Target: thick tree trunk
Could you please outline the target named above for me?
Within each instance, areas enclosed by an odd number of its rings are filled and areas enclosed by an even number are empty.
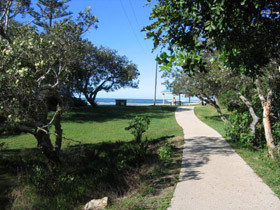
[[[261,101],[263,110],[263,122],[265,134],[266,141],[268,149],[268,153],[270,157],[274,158],[273,152],[275,148],[275,145],[272,133],[271,126],[270,118],[271,106],[273,92],[271,88],[268,88],[268,91],[266,99],[265,98],[261,90],[260,80],[258,78],[256,81],[256,85],[259,97]]]
[[[269,116],[270,116],[271,108],[269,104],[270,103],[265,102],[263,108],[263,122],[265,134],[266,142],[267,142],[268,150],[269,155],[273,158],[273,152],[275,148],[274,140],[273,137],[271,128],[271,124]]]
[[[235,90],[235,92],[244,103],[247,107],[249,110],[251,116],[253,120],[252,121],[250,125],[250,131],[253,137],[254,140],[256,136],[256,126],[259,121],[259,117],[257,116],[251,103],[244,95],[243,96],[239,90]]]
[[[36,138],[38,143],[38,147],[42,150],[43,153],[52,164],[58,165],[60,162],[59,156],[58,155],[55,151],[51,142],[50,136],[47,129],[47,134],[45,131],[39,130],[36,134]]]

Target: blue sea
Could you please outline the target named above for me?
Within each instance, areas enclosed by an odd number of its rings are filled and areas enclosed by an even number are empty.
[[[149,104],[153,104],[153,99],[140,99],[122,98],[97,98],[96,101],[99,104],[104,104],[106,105],[115,104],[115,100],[127,100],[127,103],[130,104],[144,104],[148,105]],[[189,102],[189,98],[182,98],[181,100],[182,104],[188,104]],[[191,103],[199,102],[199,99],[195,97],[191,97],[190,100]],[[156,102],[156,104],[163,104],[163,99],[157,99]],[[165,102],[165,104],[170,104],[172,99],[166,99]],[[178,98],[177,101],[178,103]]]

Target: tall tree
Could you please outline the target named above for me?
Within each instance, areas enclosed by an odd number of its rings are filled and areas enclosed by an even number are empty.
[[[71,17],[72,12],[68,12],[67,10],[69,6],[66,4],[71,0],[38,0],[37,5],[39,9],[39,12],[34,11],[30,14],[35,18],[34,23],[37,25],[45,29],[46,30],[50,29],[53,25],[55,21],[55,20],[64,18],[62,22],[67,22]]]
[[[254,78],[261,75],[262,68],[269,64],[273,59],[279,66],[280,62],[279,52],[280,34],[280,5],[278,1],[268,0],[251,0],[229,1],[220,0],[216,1],[210,0],[201,0],[197,1],[185,0],[176,1],[168,0],[158,0],[151,14],[151,18],[155,22],[145,28],[148,38],[153,38],[155,47],[161,46],[165,46],[170,50],[170,54],[162,54],[160,60],[165,66],[169,66],[173,63],[180,65],[189,72],[206,69],[203,60],[204,51],[215,49],[220,51],[225,65],[232,70],[248,75]],[[271,131],[270,126],[270,120],[267,116],[263,122],[267,124],[265,130],[267,139],[267,143],[269,154],[272,155],[273,145],[273,138],[268,138]],[[262,95],[259,95],[263,105],[264,112],[269,113],[271,107],[263,99]],[[273,91],[268,89],[266,98],[268,99],[273,96]]]
[[[85,53],[85,56],[80,65],[80,69],[77,76],[77,81],[76,85],[77,91],[83,94],[88,102],[94,107],[96,106],[95,100],[98,93],[102,90],[108,92],[117,90],[121,88],[129,87],[136,88],[138,87],[138,83],[137,78],[139,76],[139,72],[136,65],[129,61],[127,57],[118,55],[117,51],[106,48],[101,46],[100,48],[94,47],[90,42],[86,42],[87,49]]]
[[[0,0],[0,34],[1,38],[5,39],[10,42],[11,42],[8,29],[9,29],[9,24],[17,15],[21,14],[23,15],[30,11],[30,7],[31,1],[29,0]]]
[[[59,154],[62,142],[62,135],[61,120],[64,103],[64,90],[72,81],[71,75],[74,74],[77,64],[80,60],[80,56],[76,50],[82,47],[81,34],[88,29],[89,25],[95,24],[88,10],[84,14],[80,13],[78,21],[56,22],[49,30],[50,33],[41,33],[34,27],[26,25],[16,24],[16,30],[12,31],[15,20],[9,26],[11,33],[7,33],[8,39],[3,36],[0,39],[0,44],[2,52],[0,70],[1,71],[0,82],[1,95],[0,100],[0,114],[2,118],[1,125],[5,130],[14,129],[34,135],[38,142],[38,146],[52,163],[59,163]],[[55,113],[49,119],[48,98],[53,97],[56,102]],[[55,135],[55,142],[53,145],[50,136]],[[51,134],[50,129],[53,125],[56,131]],[[9,7],[14,8],[13,3]]]

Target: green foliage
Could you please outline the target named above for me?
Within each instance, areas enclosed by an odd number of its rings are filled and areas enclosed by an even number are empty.
[[[129,126],[124,129],[129,130],[131,130],[131,132],[134,136],[137,143],[140,143],[142,138],[142,134],[148,130],[150,122],[150,119],[146,116],[141,117],[137,116],[135,118],[130,121]]]
[[[37,165],[27,174],[26,178],[28,179],[30,184],[31,184],[36,188],[37,192],[43,194],[47,195],[54,194],[58,194],[69,191],[74,190],[75,186],[74,187],[74,183],[78,182],[75,177],[71,175],[59,170],[60,169],[55,169],[51,171],[47,168]]]
[[[40,12],[37,12],[33,10],[31,13],[35,20],[34,23],[39,26],[45,29],[45,30],[49,30],[53,25],[57,19],[61,19],[64,18],[62,22],[66,22],[71,18],[69,17],[72,13],[73,12],[68,12],[67,10],[69,6],[66,4],[71,0],[62,0],[64,1],[58,0],[39,0],[37,4],[39,11]]]
[[[30,1],[11,0],[5,7],[0,7],[1,16],[5,17],[5,21],[1,20],[0,27],[0,46],[2,53],[0,60],[1,64],[0,71],[0,115],[4,120],[1,124],[1,130],[15,130],[21,132],[32,134],[38,142],[38,146],[42,149],[48,159],[53,162],[59,162],[59,153],[63,137],[61,126],[62,113],[65,109],[71,95],[73,76],[81,59],[78,49],[82,48],[82,34],[96,23],[97,19],[90,15],[90,9],[86,10],[85,14],[79,13],[80,20],[75,21],[68,15],[72,14],[66,11],[69,0],[62,1],[58,0],[53,1],[45,0],[38,1],[39,10],[34,10],[30,8]],[[21,24],[15,20],[15,14],[32,15],[35,17],[35,25]],[[49,129],[54,126],[56,139],[55,144],[51,142]],[[50,109],[56,111],[52,119],[48,119]],[[50,108],[49,104],[50,98],[54,103]],[[38,25],[43,27],[45,31],[39,30]],[[67,16],[67,18],[62,20],[60,19]],[[21,10],[18,6],[22,6]]]
[[[273,123],[272,128],[272,132],[274,139],[275,144],[279,146],[280,146],[280,122],[278,121],[277,121]]]
[[[74,84],[75,92],[83,94],[88,102],[94,107],[96,105],[95,100],[98,94],[101,90],[108,92],[114,91],[125,87],[138,88],[138,81],[137,79],[140,73],[139,72],[136,65],[125,56],[118,55],[117,51],[102,46],[98,48],[89,42],[83,42],[83,46],[80,52],[79,52],[82,56],[81,60],[78,66],[79,71],[74,74],[75,80]]]
[[[238,113],[236,110],[232,112],[229,118],[230,124],[228,125],[226,125],[226,136],[230,138],[234,141],[244,143],[250,143],[252,140],[252,136],[251,136],[249,131],[248,128],[250,124],[250,117],[249,113],[246,112],[242,113]]]
[[[171,146],[169,145],[165,145],[161,146],[161,147],[159,151],[159,155],[160,159],[165,160],[167,160],[171,158],[173,154],[173,151]]]
[[[273,58],[278,59],[278,49],[276,46],[280,38],[278,31],[271,32],[272,29],[279,29],[279,18],[278,14],[280,10],[279,3],[273,0],[239,1],[228,1],[220,0],[216,1],[208,0],[197,0],[199,1],[185,0],[176,1],[170,0],[164,0],[151,4],[153,7],[150,17],[154,22],[143,29],[146,33],[147,38],[152,38],[154,43],[155,48],[160,46],[165,47],[169,50],[170,54],[163,52],[160,58],[164,68],[169,68],[173,64],[178,65],[183,67],[185,71],[191,73],[203,70],[205,64],[203,61],[203,54],[210,49],[215,49],[222,53],[220,58],[224,60],[226,65],[239,72],[254,75],[259,73],[260,68],[268,63]],[[266,35],[270,32],[270,36]]]

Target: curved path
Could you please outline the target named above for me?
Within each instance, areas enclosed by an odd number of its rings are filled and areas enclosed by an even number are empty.
[[[178,123],[184,130],[184,136],[185,140],[182,163],[182,168],[180,174],[180,180],[177,185],[171,203],[170,210],[228,210],[232,209],[257,210],[280,210],[280,201],[271,190],[253,171],[240,156],[236,154],[226,141],[221,137],[219,133],[200,121],[195,115],[193,111],[194,107],[179,107],[176,111],[175,115]]]

